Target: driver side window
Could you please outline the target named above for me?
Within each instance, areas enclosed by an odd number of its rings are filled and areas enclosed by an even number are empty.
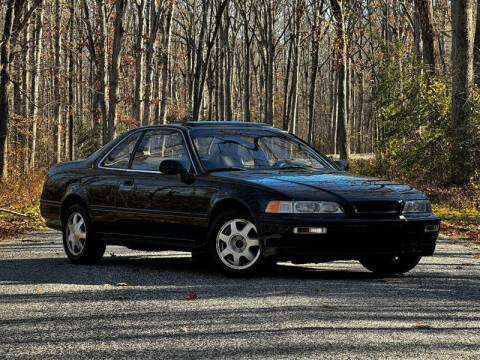
[[[188,159],[187,151],[183,142],[183,138],[179,132],[167,130],[153,130],[147,132],[135,152],[131,168],[132,170],[155,171],[159,171],[160,163],[164,160],[176,160],[182,162],[186,169],[190,169],[190,163]]]

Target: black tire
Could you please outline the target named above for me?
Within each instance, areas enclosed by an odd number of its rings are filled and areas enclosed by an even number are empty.
[[[69,207],[62,219],[63,237],[63,244],[66,254],[72,263],[79,264],[96,263],[100,261],[105,252],[106,246],[104,242],[99,240],[93,230],[90,218],[85,208],[80,205],[76,204]],[[85,238],[78,241],[83,242],[83,247],[76,247],[71,245],[72,243],[70,238],[69,240],[69,233],[70,231],[69,226],[70,220],[79,215],[80,215],[83,220],[84,225],[80,227],[85,234]]]
[[[421,259],[421,256],[413,255],[398,255],[400,256],[377,257],[365,258],[360,260],[360,263],[367,269],[371,271],[376,274],[383,275],[389,275],[402,274],[407,272],[411,270],[418,264]]]
[[[210,255],[206,250],[204,251],[192,251],[191,256],[191,263],[194,267],[203,268],[207,268],[211,267],[212,264]]]
[[[251,276],[260,274],[264,268],[273,262],[270,259],[263,256],[262,251],[262,247],[258,238],[258,233],[256,233],[256,226],[250,215],[243,212],[229,210],[221,213],[213,220],[209,228],[207,236],[207,247],[209,255],[215,265],[225,274],[231,276]],[[220,236],[221,230],[231,222],[237,220],[244,221],[246,226],[251,223],[255,228],[251,230],[257,235],[258,246],[246,246],[249,248],[244,250],[252,251],[254,254],[251,264],[245,264],[245,260],[249,260],[240,253],[240,257],[243,262],[239,264],[238,268],[234,268],[235,264],[226,264],[231,262],[230,260],[224,257],[223,260],[217,249],[217,236]],[[232,243],[234,242],[232,234],[229,234],[230,238]],[[246,244],[248,241],[244,240]]]

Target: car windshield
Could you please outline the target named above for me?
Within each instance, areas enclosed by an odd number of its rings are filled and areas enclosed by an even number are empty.
[[[294,169],[321,169],[330,168],[329,163],[314,151],[293,137],[275,132],[267,131],[255,131],[226,129],[221,131],[201,130],[195,130],[191,133],[193,142],[204,168],[209,172],[225,170],[240,170],[259,169],[263,170]]]

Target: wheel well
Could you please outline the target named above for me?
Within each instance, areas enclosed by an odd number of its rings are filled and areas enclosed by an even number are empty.
[[[86,203],[85,202],[80,196],[73,194],[67,196],[62,203],[61,208],[60,217],[62,221],[68,208],[75,204],[78,204],[82,206],[86,209],[87,209]]]
[[[232,199],[226,199],[218,202],[211,211],[209,217],[209,223],[218,216],[221,212],[226,210],[229,209],[234,209],[239,211],[243,211],[253,217],[251,212],[250,210],[245,204],[238,200]]]

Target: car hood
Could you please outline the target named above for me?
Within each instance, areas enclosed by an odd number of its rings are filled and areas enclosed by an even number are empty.
[[[293,198],[302,199],[309,199],[331,197],[339,197],[349,201],[360,200],[401,200],[425,198],[425,196],[413,187],[395,182],[374,178],[355,175],[345,172],[335,171],[247,171],[235,172],[222,173],[222,177],[239,180],[264,187],[281,192],[285,195]]]

